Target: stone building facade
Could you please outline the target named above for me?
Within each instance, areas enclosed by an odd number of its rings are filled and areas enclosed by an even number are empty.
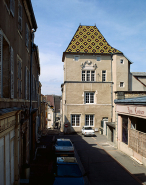
[[[32,6],[31,0],[2,0],[0,3],[0,184],[20,184],[20,178],[27,178],[23,176],[24,166],[30,162],[30,152],[33,156],[35,149],[36,132],[36,128],[39,124],[38,125],[40,112],[38,110],[39,103],[38,99],[39,95],[39,83],[40,67],[38,47],[34,43],[34,33],[37,29],[37,25]]]
[[[110,46],[96,26],[86,26],[80,25],[72,39],[67,48],[63,53],[62,62],[64,62],[64,83],[61,85],[62,89],[62,116],[63,114],[62,128],[66,132],[80,132],[83,126],[90,126],[97,130],[103,129],[103,134],[107,135],[107,122],[114,123],[115,121],[115,107],[114,103],[115,95],[114,91],[128,91],[132,89],[130,78],[130,65],[133,63],[127,59],[122,52]],[[68,124],[68,127],[64,128],[64,124]]]

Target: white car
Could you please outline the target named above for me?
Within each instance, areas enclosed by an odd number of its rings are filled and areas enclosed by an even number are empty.
[[[55,152],[56,156],[65,157],[70,156],[70,157],[72,156],[73,158],[74,154],[74,148],[73,144],[70,139],[59,138],[61,139],[57,139],[55,145]]]
[[[85,136],[94,136],[95,134],[94,129],[93,131],[92,127],[87,126],[83,126],[82,130],[82,134]]]

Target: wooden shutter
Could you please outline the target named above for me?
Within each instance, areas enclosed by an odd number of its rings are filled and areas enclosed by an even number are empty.
[[[25,97],[27,101],[27,90],[28,92],[27,85],[27,74],[28,70],[27,72],[27,67],[25,67]]]
[[[26,43],[27,49],[29,46],[29,28],[27,22],[26,24]]]
[[[21,32],[22,30],[22,6],[19,1],[18,10],[18,28]]]
[[[3,92],[2,94],[3,90],[2,86],[3,87],[2,73],[3,66],[2,68],[3,60],[3,37],[1,29],[0,32],[0,98],[4,97],[3,96]]]
[[[10,0],[10,10],[13,16],[14,16],[15,8],[15,0]]]
[[[11,98],[14,98],[14,58],[13,49],[11,46],[11,55],[10,59],[11,65]]]
[[[28,83],[29,91],[29,101],[30,99],[30,87],[31,89],[30,84],[30,71],[28,71],[29,75],[29,85]]]
[[[18,58],[18,98],[21,98],[22,88],[22,64],[20,60]]]

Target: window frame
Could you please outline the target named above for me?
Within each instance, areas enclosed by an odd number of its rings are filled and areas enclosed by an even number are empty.
[[[84,103],[87,104],[95,104],[95,92],[85,92],[84,95]],[[93,101],[93,102],[92,103],[92,101]]]
[[[120,64],[124,64],[124,59],[120,59]]]
[[[15,8],[15,0],[10,0],[10,9],[11,13],[13,16],[14,18]]]
[[[101,61],[101,56],[96,56],[96,61]]]
[[[94,115],[92,114],[86,114],[85,116],[85,126],[87,126],[94,127]],[[87,122],[87,116],[89,116],[89,124],[86,124]],[[93,125],[91,125],[91,120],[93,123],[92,122]],[[93,118],[92,120],[90,119]]]
[[[95,80],[95,70],[82,70],[82,81],[90,82],[94,82]],[[93,79],[94,79],[94,80],[93,81]]]
[[[79,61],[80,57],[79,55],[74,55],[74,59],[72,60],[76,61]]]
[[[25,39],[26,47],[29,48],[29,42],[30,38],[29,40],[30,32],[29,27],[27,23],[26,24],[26,38]]]
[[[80,127],[80,122],[81,124],[80,118],[81,120],[81,114],[71,114],[71,126],[74,127]],[[79,125],[77,125],[77,115],[79,118]],[[74,124],[76,125],[73,125],[73,115],[75,119],[74,118],[75,123]]]
[[[120,82],[119,87],[122,88],[124,87],[124,82]],[[120,85],[123,84],[122,86]]]
[[[106,78],[107,74],[106,76],[106,70],[103,70],[102,71],[102,82],[106,82]],[[103,71],[105,71],[105,73],[103,73]],[[103,78],[105,78],[105,79],[104,81]],[[104,76],[105,74],[105,77]]]
[[[21,34],[22,32],[22,26],[23,12],[22,6],[19,0],[18,3],[18,29]],[[20,25],[20,23],[21,23],[21,24]]]
[[[18,55],[17,58],[17,95],[18,99],[21,99],[22,97],[22,60]],[[18,68],[21,67],[21,70]],[[20,88],[19,86],[20,84]]]

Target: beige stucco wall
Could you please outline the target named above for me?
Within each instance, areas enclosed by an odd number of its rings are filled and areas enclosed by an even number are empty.
[[[132,83],[131,81],[132,85],[132,91],[146,91],[146,87],[141,83],[140,83],[133,75],[131,79]],[[141,78],[140,80],[142,80]],[[145,82],[145,81],[144,80],[144,82]]]
[[[82,81],[82,72],[81,67],[82,63],[84,63],[88,60],[92,62],[92,64],[96,64],[97,66],[96,70],[95,71],[95,80],[101,82],[102,80],[102,70],[106,70],[107,74],[107,80],[108,82],[111,81],[111,74],[110,76],[111,68],[111,60],[110,56],[100,56],[102,60],[98,61],[96,59],[98,55],[79,55],[80,59],[77,61],[74,60],[74,56],[76,56],[71,54],[66,54],[65,60],[64,63],[64,81]]]

